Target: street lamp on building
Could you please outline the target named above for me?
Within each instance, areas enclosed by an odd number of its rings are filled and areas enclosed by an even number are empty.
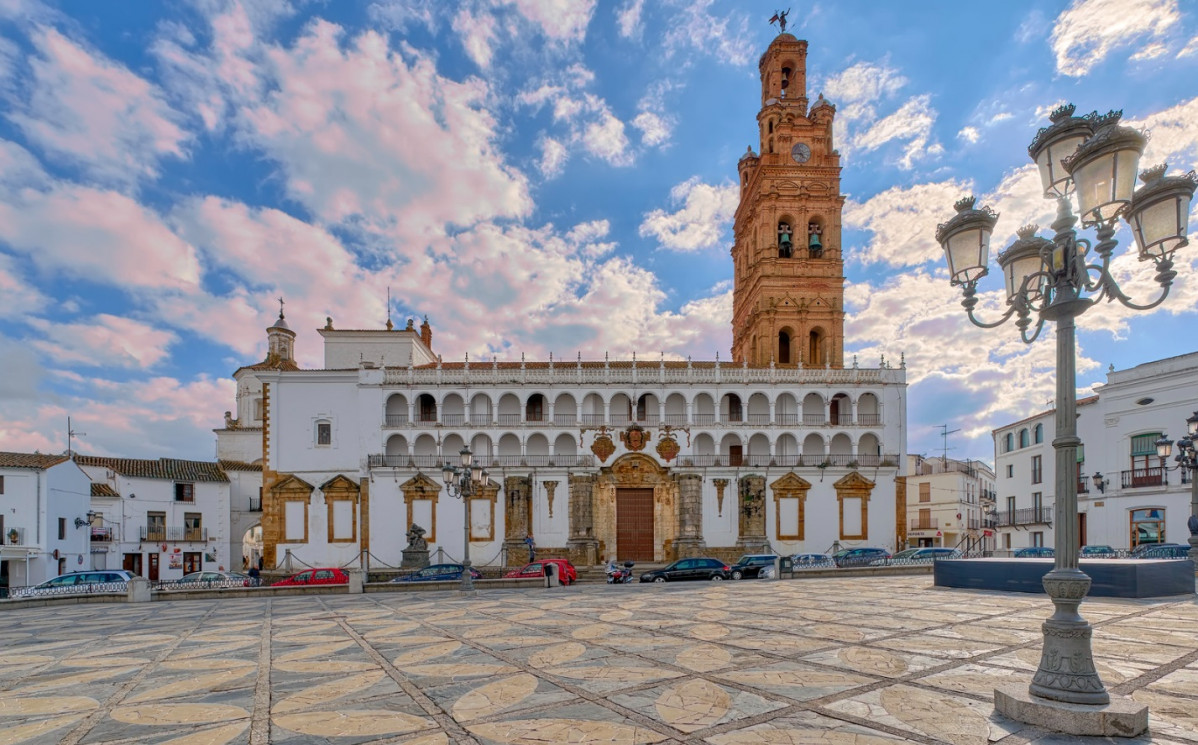
[[[1183,472],[1188,472],[1191,490],[1191,510],[1187,525],[1190,535],[1188,540],[1190,545],[1189,558],[1198,565],[1198,410],[1187,421],[1187,436],[1174,443],[1164,435],[1156,443],[1157,452],[1163,463],[1172,453],[1175,443],[1178,450],[1175,460]]]
[[[1038,237],[1034,224],[1017,230],[1018,239],[997,257],[1005,288],[1006,310],[998,320],[986,323],[975,315],[978,281],[988,274],[989,241],[998,215],[987,206],[976,210],[972,196],[957,202],[954,217],[937,228],[936,237],[945,252],[952,284],[963,287],[963,305],[972,324],[993,329],[1014,317],[1023,342],[1030,344],[1039,336],[1047,320],[1056,323],[1056,501],[1055,566],[1042,582],[1055,607],[1055,614],[1045,622],[1042,658],[1028,690],[1033,697],[1072,704],[1103,705],[1111,700],[1094,667],[1091,646],[1092,629],[1077,611],[1092,582],[1078,567],[1077,479],[1075,473],[1077,447],[1075,319],[1096,302],[1116,300],[1131,309],[1148,310],[1162,304],[1176,275],[1171,258],[1174,251],[1185,245],[1190,200],[1198,183],[1198,174],[1168,177],[1164,164],[1142,173],[1143,187],[1134,189],[1139,160],[1147,139],[1140,131],[1118,125],[1122,112],[1076,117],[1071,104],[1053,111],[1050,125],[1037,134],[1027,151],[1039,168],[1045,197],[1058,199],[1053,238]],[[1121,216],[1131,226],[1141,261],[1153,261],[1160,296],[1146,304],[1136,303],[1121,290],[1110,269],[1117,225]],[[1016,701],[995,695],[999,712],[1018,718]],[[1096,244],[1078,237],[1074,227],[1080,218],[1082,227],[1096,227]],[[1076,192],[1080,216],[1074,214],[1071,196]]]
[[[488,478],[488,472],[480,466],[474,464],[471,451],[464,446],[460,452],[460,461],[457,466],[447,461],[442,468],[442,476],[449,496],[462,501],[464,509],[463,523],[464,527],[464,537],[461,579],[461,591],[466,592],[473,592],[474,588],[469,554],[470,536],[470,516],[469,499],[475,495]]]

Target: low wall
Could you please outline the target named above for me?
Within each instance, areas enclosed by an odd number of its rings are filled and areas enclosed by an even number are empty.
[[[1078,566],[1093,580],[1088,596],[1142,598],[1195,594],[1195,564],[1189,560],[1082,559]],[[1042,578],[1055,567],[1054,559],[980,559],[942,560],[935,563],[935,585],[945,587],[994,590],[1013,592],[1044,593]]]

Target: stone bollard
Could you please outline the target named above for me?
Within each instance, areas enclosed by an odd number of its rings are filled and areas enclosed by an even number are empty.
[[[135,577],[127,582],[127,602],[134,603],[151,602],[151,585],[147,579],[140,577]]]
[[[362,594],[364,591],[364,583],[365,573],[360,569],[347,569],[348,581],[348,594]]]

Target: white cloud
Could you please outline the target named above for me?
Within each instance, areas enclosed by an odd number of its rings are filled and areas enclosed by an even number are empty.
[[[643,30],[642,19],[644,0],[625,0],[624,4],[619,7],[616,11],[617,24],[620,36],[626,38],[639,38]]]
[[[718,246],[729,227],[729,223],[740,200],[735,183],[716,186],[702,183],[698,177],[693,177],[671,189],[671,202],[675,205],[681,205],[677,211],[670,213],[660,208],[647,213],[639,229],[640,236],[654,236],[665,249],[684,252],[693,252]]]
[[[594,81],[594,73],[581,64],[573,64],[560,77],[560,82],[540,82],[518,93],[515,99],[519,104],[538,109],[546,105],[551,105],[554,123],[563,126],[565,132],[543,137],[541,141],[542,156],[540,167],[543,174],[550,177],[556,175],[567,156],[559,147],[576,146],[614,166],[627,166],[634,162],[635,156],[627,136],[625,124],[612,112],[605,99],[582,89]]]
[[[1050,41],[1059,72],[1074,77],[1082,77],[1117,48],[1135,45],[1143,49],[1152,47],[1152,42],[1159,42],[1181,19],[1176,0],[1076,0],[1055,19]]]
[[[442,0],[386,0],[379,2],[373,2],[366,10],[372,22],[382,27],[405,32],[409,26],[418,24],[434,31],[441,16]]]
[[[554,138],[544,136],[539,142],[542,155],[538,167],[543,176],[548,179],[554,178],[562,173],[569,156],[566,146]]]
[[[966,126],[961,129],[958,134],[958,138],[963,140],[972,144],[976,143],[980,138],[980,132],[976,127],[970,126]]]
[[[467,8],[462,8],[454,18],[453,27],[461,39],[462,45],[470,59],[477,65],[484,70],[490,67],[490,63],[493,56],[493,45],[495,41],[494,19],[488,15],[476,15]]]
[[[41,337],[31,342],[32,346],[59,365],[74,366],[127,368],[132,369],[153,367],[167,357],[168,347],[177,339],[173,333],[133,319],[101,313],[90,318],[88,322],[68,323],[31,318],[27,323],[40,332]]]
[[[1194,124],[1198,119],[1198,96],[1137,120],[1127,120],[1127,126],[1148,129],[1150,136],[1141,164],[1145,167],[1168,161],[1173,168],[1188,169],[1198,167],[1198,128]]]
[[[917,160],[939,155],[944,148],[936,142],[929,143],[932,128],[938,113],[931,105],[929,93],[909,99],[895,112],[875,122],[864,132],[854,139],[853,145],[867,151],[874,150],[891,141],[906,141],[902,156],[896,161],[902,169],[911,169]]]
[[[864,248],[853,248],[845,253],[866,265],[880,263],[895,267],[909,267],[940,260],[942,252],[934,237],[936,225],[951,216],[951,205],[970,191],[970,184],[953,180],[921,184],[908,187],[894,186],[861,203],[851,200],[847,201],[843,212],[844,227],[869,231],[874,234]]]
[[[0,252],[0,318],[10,322],[21,319],[28,315],[42,311],[47,307],[49,300],[46,296],[33,286],[33,283],[19,273],[13,257]]]
[[[669,11],[673,19],[664,36],[664,45],[668,55],[688,51],[692,53],[709,54],[721,62],[733,65],[744,65],[754,60],[757,55],[755,41],[748,28],[748,16],[733,12],[721,17],[714,14],[710,10],[715,0],[692,0],[688,2],[671,2]]]
[[[654,146],[663,143],[668,139],[671,129],[670,123],[657,114],[649,111],[642,111],[633,119],[632,124],[642,132],[642,142],[648,146]]]
[[[598,119],[592,121],[586,126],[583,137],[583,144],[590,153],[599,157],[614,165],[621,166],[631,165],[634,159],[629,151],[629,142],[625,133],[625,125],[608,110],[604,109],[599,115]]]
[[[1198,55],[1198,36],[1193,36],[1186,44],[1177,55],[1178,59],[1190,56]]]
[[[391,49],[385,36],[370,31],[348,40],[339,26],[316,20],[287,48],[267,47],[258,52],[271,62],[255,69],[268,76],[269,91],[241,103],[236,120],[242,141],[259,149],[280,166],[289,196],[301,202],[321,220],[330,223],[353,222],[373,230],[392,231],[413,239],[444,231],[444,225],[465,225],[494,217],[520,217],[532,209],[525,177],[507,164],[497,146],[497,124],[484,106],[492,95],[485,82],[473,78],[458,82],[437,75],[434,60],[410,49],[402,54]]]
[[[825,96],[830,100],[847,104],[868,104],[878,100],[891,97],[907,84],[908,80],[895,69],[885,64],[877,64],[863,61],[854,64],[825,80]]]
[[[56,158],[81,166],[89,176],[110,183],[128,185],[157,174],[159,160],[165,156],[184,157],[184,146],[190,136],[179,126],[180,115],[168,106],[159,90],[124,67],[85,48],[52,29],[42,29],[31,36],[39,55],[30,60],[32,75],[28,100],[14,102],[14,112],[9,116],[30,141]]]
[[[153,211],[120,193],[71,184],[57,184],[46,191],[28,189],[0,190],[0,240],[28,256],[38,268],[52,275],[86,279],[125,288],[190,291],[199,284],[200,270],[194,250],[167,228]]]
[[[524,17],[538,25],[544,34],[551,39],[559,41],[580,42],[585,38],[586,30],[594,11],[596,0],[491,0],[497,5],[513,4]]]

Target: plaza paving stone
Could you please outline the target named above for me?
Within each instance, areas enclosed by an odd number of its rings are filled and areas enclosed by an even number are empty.
[[[417,745],[528,743],[707,743],[711,745],[892,745],[900,742],[1065,745],[1108,740],[1058,736],[994,714],[993,687],[1010,682],[1027,683],[1038,662],[1041,623],[1052,610],[1046,596],[938,589],[924,576],[495,590],[467,598],[452,592],[301,596],[0,608],[0,743],[165,743],[189,745],[292,743],[403,743]],[[1198,601],[1190,597],[1170,600],[1090,599],[1082,610],[1095,627],[1095,662],[1109,689],[1150,705],[1150,734],[1123,743],[1198,745]]]

